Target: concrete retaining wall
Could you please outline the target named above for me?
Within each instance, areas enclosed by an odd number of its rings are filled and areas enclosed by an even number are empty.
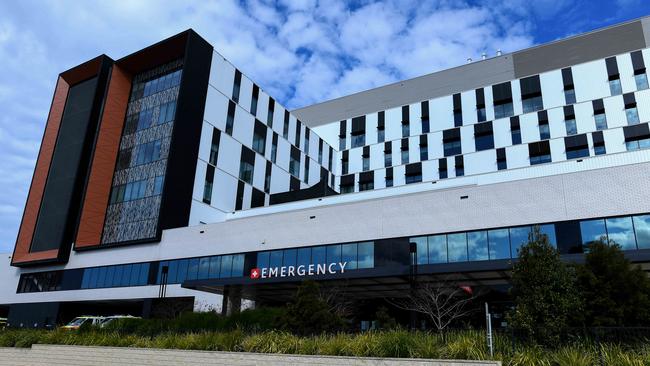
[[[332,365],[369,366],[373,365],[390,366],[414,365],[419,366],[473,366],[502,365],[497,361],[428,360],[424,359],[390,359],[292,355],[243,353],[196,351],[134,348],[68,346],[56,345],[35,345],[31,348],[0,348],[0,365],[24,366],[41,365],[77,365],[92,366],[117,365],[121,366],[142,365],[178,366],[213,365],[252,366]]]

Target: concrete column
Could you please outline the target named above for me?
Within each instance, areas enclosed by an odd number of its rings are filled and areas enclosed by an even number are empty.
[[[221,313],[224,316],[229,316],[233,314],[239,313],[241,310],[241,288],[237,287],[225,286],[224,290]]]

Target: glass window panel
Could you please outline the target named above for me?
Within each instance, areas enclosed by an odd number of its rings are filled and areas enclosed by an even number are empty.
[[[281,267],[282,265],[283,251],[281,250],[277,250],[270,252],[270,260],[269,267],[273,268],[276,267]]]
[[[106,267],[100,267],[99,270],[97,283],[97,287],[100,288],[105,286],[106,272]]]
[[[361,269],[364,268],[374,268],[374,242],[361,242],[363,243],[358,243],[357,247],[358,257],[357,264],[357,268]]]
[[[269,258],[270,252],[266,251],[264,252],[258,252],[257,257],[257,267],[260,268],[265,268],[269,267]]]
[[[449,262],[459,262],[468,260],[467,245],[467,240],[466,233],[458,233],[456,234],[451,234],[447,235],[448,247],[448,254]]]
[[[184,259],[179,261],[178,265],[177,282],[180,283],[184,282],[187,276],[188,264],[188,259]]]
[[[341,262],[347,262],[345,269],[357,269],[357,244],[355,243],[353,244],[343,244],[341,249],[342,253],[341,258]]]
[[[148,283],[149,273],[150,267],[150,263],[142,263],[141,266],[140,272],[139,274],[138,285],[147,285]]]
[[[469,232],[467,235],[469,259],[471,261],[489,260],[488,246],[487,231],[477,231],[475,232]]]
[[[429,263],[428,258],[428,254],[427,237],[416,237],[410,239],[410,243],[415,243],[417,250],[417,260],[416,262],[418,265],[427,264]]]
[[[615,95],[620,95],[622,92],[621,86],[620,79],[609,80],[610,90],[610,92],[612,96]]]
[[[639,249],[643,249],[650,248],[650,215],[642,215],[638,216],[634,216],[633,220],[637,243]]]
[[[231,276],[234,277],[240,277],[244,276],[244,254],[233,255],[232,268],[232,272]]]
[[[130,286],[134,286],[138,284],[140,277],[140,273],[142,269],[142,264],[138,263],[139,264],[132,264],[131,275],[129,279],[128,285]],[[123,271],[124,267],[120,266],[122,273]],[[117,278],[114,280],[117,281]],[[122,280],[120,280],[121,284]]]
[[[610,218],[606,219],[606,226],[609,240],[612,240],[624,250],[632,250],[637,249],[632,223],[632,217],[620,217],[618,218]]]
[[[198,276],[199,266],[200,262],[198,258],[193,258],[189,260],[188,265],[188,270],[187,279],[190,280],[196,280]]]
[[[311,248],[300,248],[299,250],[298,248],[297,259],[297,265],[309,265],[311,262]]]
[[[90,276],[90,269],[84,269],[83,272],[82,280],[81,289],[85,289],[88,288],[89,284]]]
[[[327,249],[327,259],[326,263],[337,263],[341,261],[341,245],[330,245],[326,247]]]
[[[122,275],[121,280],[119,284],[116,283],[115,286],[129,286],[130,282],[130,278],[133,266],[130,264],[125,264],[127,265],[123,265]]]
[[[321,246],[317,247],[313,247],[312,250],[312,263],[315,264],[324,264],[327,262],[326,253],[326,247],[324,246]]]
[[[505,259],[511,258],[510,243],[509,233],[508,229],[497,229],[488,231],[489,251],[490,260]]]
[[[549,242],[553,247],[557,248],[557,243],[554,224],[547,224],[543,225],[540,225],[540,232],[543,234],[547,235]]]
[[[115,286],[119,286],[120,283],[121,285],[123,274],[124,266],[122,265],[118,266],[115,266],[115,269],[113,279]]]
[[[644,72],[643,74],[639,74],[635,75],[635,81],[637,88],[637,90],[648,89],[649,86],[647,76]]]
[[[113,285],[113,280],[115,272],[115,267],[117,266],[110,266],[108,267],[107,267],[105,283],[104,286],[107,287],[112,287]]]
[[[207,279],[209,275],[210,259],[209,257],[204,257],[199,259],[199,263],[198,274],[197,279]]]
[[[428,252],[429,263],[446,263],[448,259],[447,256],[447,242],[446,235],[437,235],[433,236],[428,236]]]
[[[232,271],[232,269],[233,255],[223,255],[222,258],[221,268],[220,275],[221,278],[227,278],[231,277]]]
[[[169,284],[173,284],[177,283],[176,280],[177,273],[178,267],[178,261],[174,260],[169,262],[168,277],[168,282]]]
[[[296,265],[297,249],[286,249],[285,251],[284,249],[283,260],[283,265],[286,266],[294,266]]]
[[[88,288],[95,288],[97,287],[98,273],[98,268],[91,268],[90,270],[90,274],[89,279]]]
[[[636,107],[632,107],[634,108],[629,108],[625,109],[625,111],[627,119],[628,124],[630,125],[639,123],[639,119],[638,112]]]
[[[582,243],[585,252],[588,251],[586,247],[592,243],[601,239],[601,237],[605,237],[605,242],[607,235],[605,227],[605,223],[603,219],[597,219],[595,220],[589,220],[581,221],[580,224]]]
[[[511,254],[513,258],[518,257],[518,252],[520,247],[528,242],[528,237],[531,231],[531,227],[529,226],[522,227],[510,228],[511,250]]]
[[[221,257],[219,256],[214,256],[210,258],[209,277],[210,278],[219,278],[220,274],[221,266]]]

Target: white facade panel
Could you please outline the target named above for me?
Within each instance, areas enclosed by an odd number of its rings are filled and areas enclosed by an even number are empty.
[[[606,97],[610,95],[607,72],[604,60],[598,60],[578,65],[572,67],[573,78],[575,87],[576,101],[579,102],[590,101],[592,100]]]

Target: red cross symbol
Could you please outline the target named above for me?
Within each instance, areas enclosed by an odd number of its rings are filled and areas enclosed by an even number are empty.
[[[260,276],[261,270],[260,272],[259,268],[253,268],[250,273],[250,278],[253,279],[258,279]]]

